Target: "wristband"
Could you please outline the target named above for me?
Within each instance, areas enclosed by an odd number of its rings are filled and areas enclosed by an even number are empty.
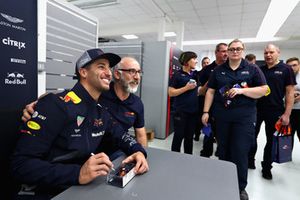
[[[210,112],[203,112],[203,114],[207,113],[208,114]]]

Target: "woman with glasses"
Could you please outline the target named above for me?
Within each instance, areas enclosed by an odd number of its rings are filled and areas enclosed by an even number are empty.
[[[245,61],[243,57],[245,47],[242,41],[236,39],[228,44],[228,60],[213,71],[208,82],[208,89],[206,93],[205,101],[202,118],[203,125],[207,125],[210,111],[216,119],[216,130],[218,141],[218,147],[219,159],[234,162],[237,167],[240,193],[240,200],[248,200],[248,195],[245,190],[247,183],[248,161],[248,153],[251,145],[254,141],[255,135],[256,109],[256,99],[265,95],[268,89],[264,75],[258,67]],[[213,111],[210,110],[214,102]]]
[[[188,51],[189,52],[183,52],[180,56],[179,61],[182,65],[182,69],[173,75],[169,83],[168,93],[170,97],[174,97],[174,106],[175,110],[174,119],[174,135],[171,148],[172,151],[180,152],[182,140],[184,140],[184,153],[191,154],[193,153],[193,136],[195,131],[196,123],[201,123],[197,121],[198,117],[198,101],[197,92],[196,73],[194,70],[198,61],[196,53]]]

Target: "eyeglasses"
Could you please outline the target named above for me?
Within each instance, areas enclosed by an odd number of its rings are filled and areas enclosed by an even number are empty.
[[[139,74],[141,77],[143,73],[141,70],[137,70],[132,68],[130,69],[119,69],[117,70],[127,72],[132,76],[136,76],[134,75]]]
[[[244,50],[242,49],[244,48],[237,47],[239,48],[228,48],[228,51],[231,52],[235,52],[239,53]]]

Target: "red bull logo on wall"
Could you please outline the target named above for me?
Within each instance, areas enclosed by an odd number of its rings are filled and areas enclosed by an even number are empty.
[[[7,73],[7,77],[5,79],[5,84],[8,85],[6,84],[11,85],[26,85],[26,80],[24,76],[25,75],[17,72],[13,72],[11,73]]]

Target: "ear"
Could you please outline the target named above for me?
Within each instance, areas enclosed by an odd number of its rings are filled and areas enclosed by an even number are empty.
[[[115,69],[114,67],[113,72],[114,79],[118,80],[121,79],[121,75],[119,70],[116,68]]]
[[[86,78],[87,74],[87,69],[84,67],[83,67],[79,69],[79,73],[82,78]]]

